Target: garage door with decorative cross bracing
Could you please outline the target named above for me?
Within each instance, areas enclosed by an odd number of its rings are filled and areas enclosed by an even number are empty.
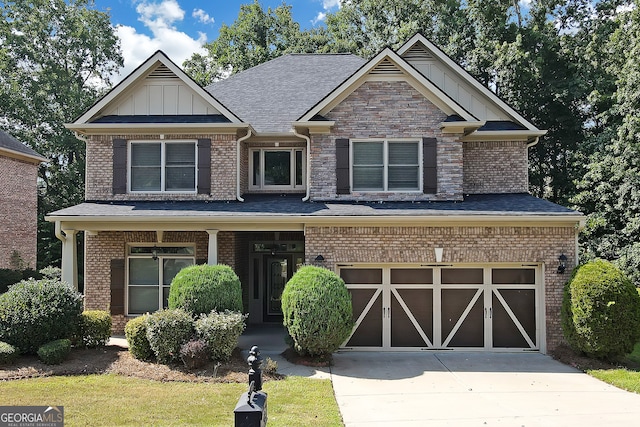
[[[540,266],[412,266],[396,265],[383,267],[360,265],[341,267],[339,272],[351,294],[355,325],[351,334],[342,347],[346,349],[371,350],[437,349],[538,350],[540,330],[539,300],[541,285]]]

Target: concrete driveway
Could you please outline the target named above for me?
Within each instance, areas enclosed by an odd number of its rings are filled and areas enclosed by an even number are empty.
[[[347,352],[334,355],[334,365],[330,371],[335,393],[346,427],[373,426],[562,426],[599,427],[640,425],[640,395],[622,391],[541,354],[533,353],[483,353],[461,352],[421,353],[389,353]]]

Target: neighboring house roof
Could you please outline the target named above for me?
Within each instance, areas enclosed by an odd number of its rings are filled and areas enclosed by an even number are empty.
[[[34,163],[46,162],[48,160],[32,149],[19,141],[4,131],[0,130],[0,153],[5,155]]]
[[[448,201],[434,202],[390,202],[386,203],[366,202],[303,202],[298,195],[279,196],[269,195],[245,196],[245,202],[209,202],[195,201],[173,202],[132,202],[84,203],[48,214],[48,220],[61,221],[79,219],[96,223],[98,229],[101,222],[147,221],[151,227],[158,222],[202,221],[243,222],[254,216],[266,221],[280,219],[284,221],[312,223],[316,220],[323,221],[345,221],[354,220],[360,224],[366,224],[365,220],[374,221],[402,221],[403,217],[407,219],[436,219],[440,222],[468,222],[490,220],[526,221],[531,219],[565,221],[583,220],[583,216],[579,213],[548,201],[525,194],[492,194],[488,195],[469,195],[459,202]]]
[[[224,80],[214,83],[205,89],[232,110],[245,122],[250,123],[258,133],[289,133],[295,121],[364,65],[366,60],[351,54],[290,54],[272,60],[234,75]]]
[[[247,127],[234,113],[199,85],[161,51],[157,51],[136,69],[72,123],[65,125],[70,129],[84,133],[117,131],[123,128],[143,125],[147,123],[152,125],[161,123],[168,127],[187,129],[189,127],[196,129]],[[154,129],[164,131],[155,125]]]

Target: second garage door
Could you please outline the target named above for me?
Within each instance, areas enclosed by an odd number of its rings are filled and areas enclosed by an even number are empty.
[[[351,293],[355,324],[354,330],[342,348],[364,350],[441,349],[483,349],[540,350],[540,312],[541,267],[533,265],[526,266],[520,265],[423,267],[397,265],[384,267],[363,265],[343,267],[338,270]]]

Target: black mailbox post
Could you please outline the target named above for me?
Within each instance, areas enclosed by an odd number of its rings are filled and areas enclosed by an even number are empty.
[[[253,346],[250,351],[247,361],[250,367],[249,372],[249,388],[248,392],[242,394],[238,402],[234,411],[235,422],[234,427],[265,427],[267,422],[267,394],[261,391],[262,387],[261,366],[262,360],[259,350],[257,346]]]

